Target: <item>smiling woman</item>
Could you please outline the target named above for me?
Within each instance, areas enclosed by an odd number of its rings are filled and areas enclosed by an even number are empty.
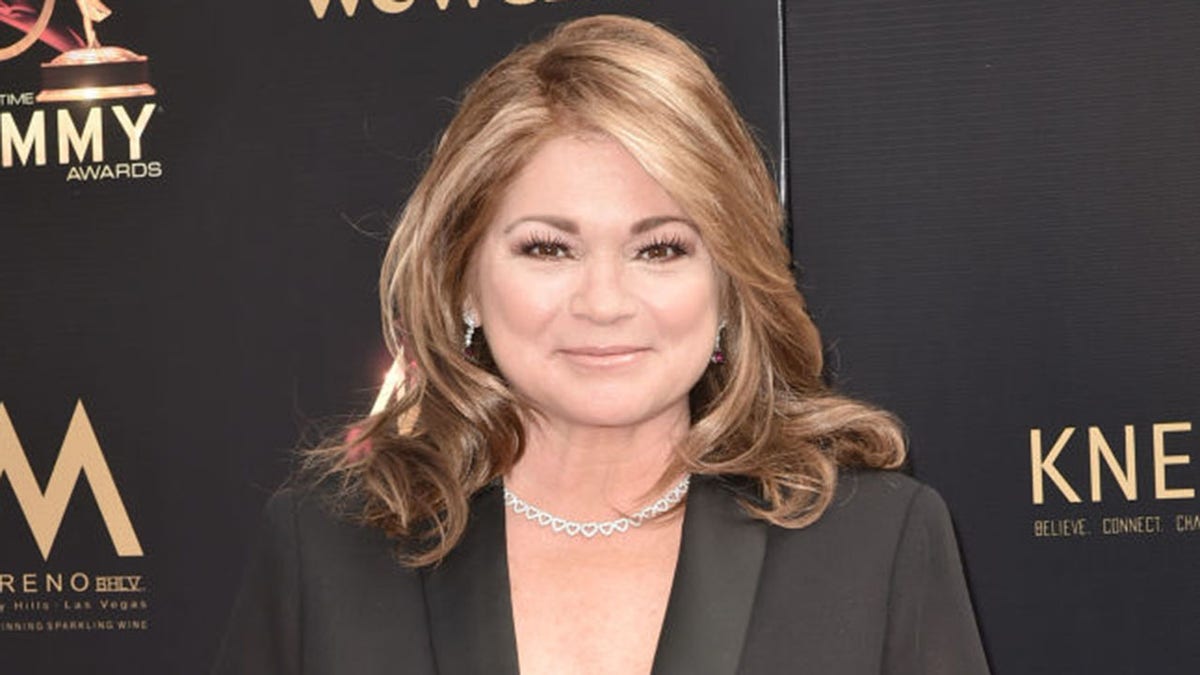
[[[239,600],[217,672],[600,673],[779,673],[972,675],[986,671],[945,507],[935,493],[890,469],[904,461],[903,433],[890,414],[830,392],[821,379],[821,343],[791,276],[778,196],[754,141],[710,69],[690,46],[659,27],[634,19],[605,16],[574,21],[503,59],[470,88],[397,225],[384,266],[381,291],[386,337],[405,370],[404,388],[384,409],[354,426],[348,440],[308,453],[306,480],[273,498],[260,547]]]
[[[477,317],[496,365],[513,391],[528,401],[540,424],[527,427],[527,432],[540,435],[546,426],[633,427],[640,424],[673,424],[685,433],[689,421],[688,393],[709,364],[718,326],[719,286],[717,271],[698,233],[681,208],[618,142],[599,134],[572,134],[550,138],[537,149],[500,199],[490,225],[472,257],[466,311]],[[667,465],[668,448],[656,448],[660,470]]]

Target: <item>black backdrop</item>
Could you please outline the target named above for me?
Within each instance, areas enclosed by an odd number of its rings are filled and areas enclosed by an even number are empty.
[[[1200,673],[1200,648],[1189,632],[1199,624],[1196,517],[1200,504],[1185,492],[1200,486],[1200,399],[1197,339],[1200,335],[1200,5],[1193,2],[881,2],[813,1],[787,2],[787,80],[794,245],[804,284],[845,388],[898,411],[910,426],[915,474],[941,491],[952,507],[993,669],[1001,675]],[[1127,499],[1099,449],[1097,469],[1090,467],[1089,429],[1096,426],[1125,470],[1125,426],[1132,425],[1136,499]],[[1154,429],[1161,425],[1165,497],[1156,497]],[[1067,427],[1075,428],[1055,460],[1035,474]],[[1080,501],[1072,504],[1048,474],[1055,469]],[[1041,462],[1031,458],[1031,432],[1042,431]],[[1092,501],[1092,473],[1099,477],[1099,501]],[[1034,504],[1034,482],[1043,484],[1042,504]]]
[[[493,0],[418,0],[402,14],[379,11],[395,3],[333,0],[320,20],[309,0],[212,6],[178,0],[112,2],[113,16],[97,26],[102,41],[149,55],[155,96],[87,104],[35,104],[40,65],[58,52],[43,43],[0,63],[0,116],[24,134],[36,110],[45,111],[47,162],[0,167],[0,534],[0,672],[204,672],[222,628],[258,508],[286,473],[292,449],[370,404],[387,362],[378,335],[373,287],[386,231],[464,83],[513,46],[567,16],[617,10],[663,21],[705,48],[787,179],[800,275],[843,388],[897,410],[910,425],[915,473],[945,494],[955,517],[989,654],[996,673],[1193,673],[1200,656],[1186,629],[1198,622],[1191,560],[1198,538],[1195,410],[1200,248],[1194,225],[1197,210],[1200,11],[1194,3],[789,1],[784,6],[788,143],[781,145],[779,14],[775,3],[680,0],[571,0],[517,4]],[[43,559],[21,506],[44,512],[58,504],[11,490],[17,449],[43,491],[60,456],[105,459],[144,556],[118,556],[99,508],[104,477],[78,481],[47,559]],[[57,109],[66,108],[78,125],[92,108],[102,108],[104,159],[57,163]],[[159,177],[78,180],[71,169],[154,163]],[[111,107],[122,104],[134,119],[148,102],[153,104],[136,161]],[[1137,499],[1128,499],[1096,438],[1107,441],[1114,465],[1133,475]],[[79,28],[75,4],[59,0],[54,25]],[[22,33],[0,24],[0,49]]]

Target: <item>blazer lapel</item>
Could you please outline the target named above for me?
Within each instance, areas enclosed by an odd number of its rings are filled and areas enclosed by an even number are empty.
[[[463,539],[441,563],[423,571],[424,588],[433,650],[439,675],[475,675],[482,673],[501,675],[519,675],[509,586],[502,491],[496,483],[479,492],[472,503],[469,523]]]
[[[730,675],[736,672],[751,614],[767,540],[767,525],[743,513],[731,489],[716,479],[696,476],[689,491],[680,551],[651,675]],[[440,564],[422,571],[433,651],[439,675],[519,675],[508,576],[502,492],[497,484],[484,489],[475,499],[465,537]]]
[[[752,610],[767,541],[767,524],[749,516],[740,508],[732,491],[715,478],[695,476],[688,495],[679,557],[651,675],[728,675],[736,673]]]

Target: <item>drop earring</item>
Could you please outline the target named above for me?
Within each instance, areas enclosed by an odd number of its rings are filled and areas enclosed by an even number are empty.
[[[463,340],[463,349],[464,353],[470,356],[471,347],[473,343],[475,332],[479,326],[477,318],[471,312],[464,312],[462,317],[466,327]]]
[[[710,362],[717,365],[724,364],[726,360],[725,355],[721,347],[721,337],[726,324],[723,320],[719,325],[716,334],[714,342],[714,347],[710,358]]]

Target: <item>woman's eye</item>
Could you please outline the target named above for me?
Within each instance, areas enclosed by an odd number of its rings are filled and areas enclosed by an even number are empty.
[[[638,259],[658,262],[670,260],[688,254],[687,250],[680,242],[656,242],[640,248],[637,254]]]
[[[529,242],[522,248],[522,252],[526,255],[539,258],[566,258],[570,256],[570,251],[567,245],[563,242],[538,240]]]

